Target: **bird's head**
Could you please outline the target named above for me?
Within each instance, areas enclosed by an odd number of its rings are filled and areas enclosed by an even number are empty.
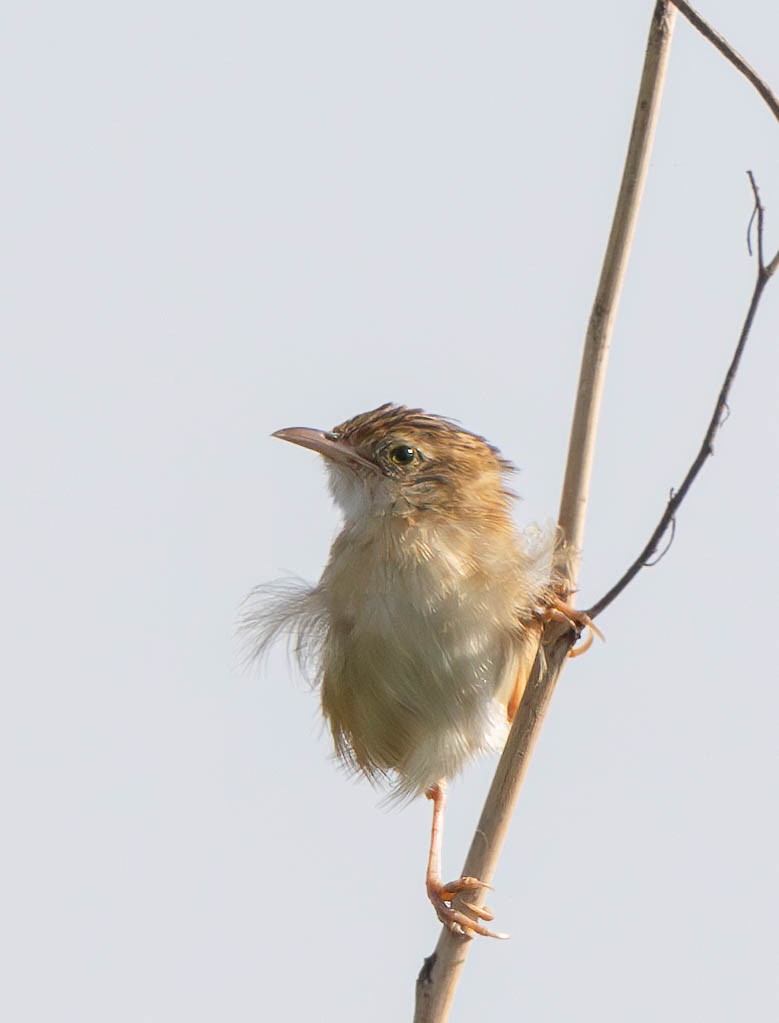
[[[506,519],[512,494],[505,487],[505,476],[514,468],[484,439],[466,431],[445,418],[397,405],[385,404],[374,410],[356,416],[328,431],[305,428],[280,429],[273,436],[312,449],[325,457],[333,495],[348,521],[376,515],[414,515],[423,512],[452,516],[462,515]]]

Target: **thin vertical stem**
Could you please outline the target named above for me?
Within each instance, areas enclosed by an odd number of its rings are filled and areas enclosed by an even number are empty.
[[[653,16],[628,150],[603,265],[588,325],[582,357],[578,390],[570,435],[568,457],[559,513],[559,523],[570,546],[578,553],[582,546],[599,415],[612,333],[642,195],[660,107],[675,15],[674,8],[662,0],[656,6]],[[577,574],[578,564],[572,568],[573,577]]]

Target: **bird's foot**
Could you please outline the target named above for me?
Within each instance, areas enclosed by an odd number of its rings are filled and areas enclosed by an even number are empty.
[[[473,914],[473,917],[454,907],[451,900],[463,893],[492,887],[474,877],[462,877],[455,881],[444,884],[439,881],[428,879],[427,886],[427,893],[439,919],[452,933],[464,937],[470,937],[474,934],[492,938],[505,939],[509,935],[491,931],[479,921],[490,921],[495,917],[488,907],[461,900],[461,905]]]
[[[582,644],[573,648],[569,653],[568,657],[576,657],[588,651],[592,644],[596,635],[604,642],[605,637],[586,612],[578,610],[559,598],[554,598],[550,603],[539,610],[539,618],[544,624],[554,621],[569,625],[579,637],[587,629],[588,635]]]

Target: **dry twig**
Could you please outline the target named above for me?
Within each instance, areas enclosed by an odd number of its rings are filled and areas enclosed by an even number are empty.
[[[728,397],[765,287],[779,265],[779,250],[766,265],[764,253],[764,210],[753,174],[749,170],[748,175],[754,198],[754,208],[750,223],[756,220],[756,280],[743,326],[732,358],[719,393],[709,424],[698,452],[678,490],[672,490],[664,512],[643,550],[622,576],[609,591],[586,611],[589,616],[594,619],[619,596],[641,569],[657,562],[651,561],[667,531],[675,529],[675,516],[705,462],[714,452],[713,444],[715,436],[728,417]]]
[[[754,70],[735,49],[684,0],[670,0],[674,5],[693,26],[723,54],[728,61],[742,73],[755,88],[768,105],[775,117],[779,120],[779,99],[764,80]]]

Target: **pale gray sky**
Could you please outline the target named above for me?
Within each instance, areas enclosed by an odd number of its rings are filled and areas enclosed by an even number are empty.
[[[337,524],[315,456],[268,438],[283,425],[328,426],[386,400],[425,406],[484,434],[521,467],[522,522],[555,515],[581,344],[624,153],[651,4],[420,3],[5,3],[0,15],[2,102],[2,330],[4,345],[3,707],[0,722],[4,827],[0,1012],[13,1022],[150,1023],[313,1019],[389,1023],[410,1018],[414,979],[439,930],[422,889],[429,806],[387,812],[369,786],[349,782],[331,763],[316,704],[278,649],[258,678],[238,673],[232,629],[239,599],[255,584],[289,573],[316,580]],[[608,640],[566,670],[547,721],[491,900],[512,941],[474,947],[452,1020],[517,1018],[535,1023],[776,1019],[778,938],[776,621],[779,281],[768,294],[731,399],[731,416],[680,518],[674,549],[601,619]],[[744,171],[755,170],[768,210],[769,245],[779,245],[779,131],[757,94],[684,22],[679,23],[644,208],[614,341],[586,542],[581,602],[592,603],[638,551],[696,449],[742,320],[754,276],[744,240],[751,201]],[[702,11],[779,87],[779,7],[759,0],[701,0]],[[444,872],[457,875],[494,765],[484,761],[453,786]]]

